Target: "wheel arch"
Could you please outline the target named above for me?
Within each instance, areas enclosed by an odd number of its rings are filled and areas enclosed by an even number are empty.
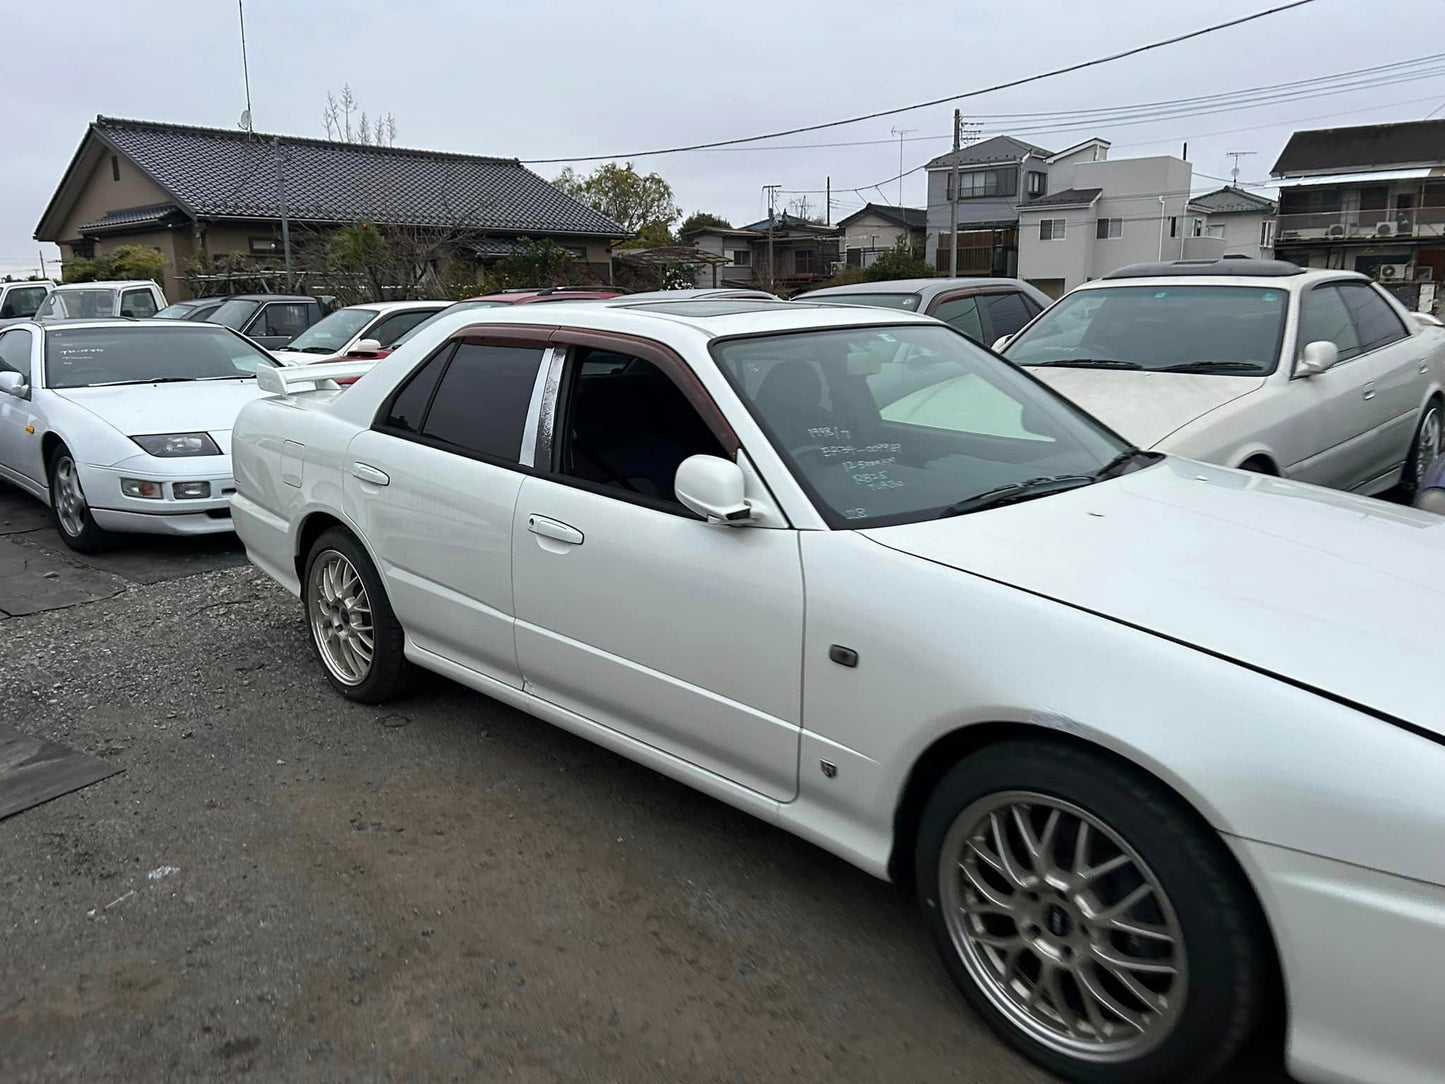
[[[47,481],[49,480],[50,464],[56,450],[61,447],[69,448],[68,444],[55,430],[47,430],[42,436],[41,444],[42,460],[45,468]]]
[[[375,566],[375,557],[370,548],[353,525],[340,516],[324,509],[315,509],[305,514],[297,527],[293,561],[299,583],[304,582],[306,560],[317,538],[327,530],[334,527],[342,529],[361,545]]]
[[[1272,455],[1265,451],[1256,450],[1244,457],[1239,463],[1236,469],[1245,470],[1277,477],[1282,476],[1278,463]]]

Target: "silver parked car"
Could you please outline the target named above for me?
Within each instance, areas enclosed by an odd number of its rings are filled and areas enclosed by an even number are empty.
[[[900,310],[931,316],[951,325],[974,341],[984,345],[1016,332],[1052,303],[1052,299],[1032,285],[1019,279],[990,277],[914,279],[859,283],[825,288],[796,295],[794,301],[859,305]]]

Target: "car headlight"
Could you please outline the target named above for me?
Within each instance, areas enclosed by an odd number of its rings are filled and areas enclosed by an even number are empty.
[[[129,438],[151,455],[158,457],[184,457],[222,454],[214,440],[205,432],[164,434],[134,435]]]

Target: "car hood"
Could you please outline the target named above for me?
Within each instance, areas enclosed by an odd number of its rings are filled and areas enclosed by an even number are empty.
[[[207,432],[215,438],[223,453],[230,453],[230,431],[241,408],[261,395],[254,379],[84,388],[54,389],[53,393],[85,409],[126,436],[160,433]]]
[[[1027,371],[1140,447],[1151,448],[1183,426],[1232,401],[1262,388],[1265,378],[1210,374],[1170,373],[1148,371],[1029,366]]]
[[[882,545],[1143,628],[1445,734],[1440,681],[1440,624],[1445,605],[1440,569],[1445,546],[1445,517],[1308,485],[1171,458],[1123,477],[1036,500],[956,517],[861,532]]]
[[[338,351],[327,354],[281,349],[276,349],[269,352],[285,366],[307,365],[320,362],[340,360],[344,355],[346,351]]]

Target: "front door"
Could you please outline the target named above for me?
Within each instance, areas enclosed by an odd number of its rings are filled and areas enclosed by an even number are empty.
[[[45,492],[47,482],[41,447],[41,426],[36,425],[37,416],[34,410],[34,379],[39,367],[39,360],[34,357],[36,336],[30,330],[17,328],[0,334],[0,371],[19,372],[31,388],[28,398],[19,398],[0,392],[0,470],[11,480],[39,494]]]
[[[652,360],[631,354],[583,348],[569,350],[554,426],[541,425],[544,442],[537,451],[538,472],[523,481],[513,526],[513,579],[518,657],[527,691],[771,798],[787,801],[796,795],[801,709],[803,587],[798,534],[791,529],[710,525],[682,508],[671,487],[676,466],[691,454],[726,455],[718,435],[670,378],[667,359],[639,346]]]
[[[521,684],[514,645],[511,572],[512,520],[524,475],[519,470],[521,441],[546,347],[469,339],[446,345],[421,364],[384,405],[373,428],[354,437],[348,448],[343,477],[344,507],[370,545],[397,616],[415,647],[518,688]]]

